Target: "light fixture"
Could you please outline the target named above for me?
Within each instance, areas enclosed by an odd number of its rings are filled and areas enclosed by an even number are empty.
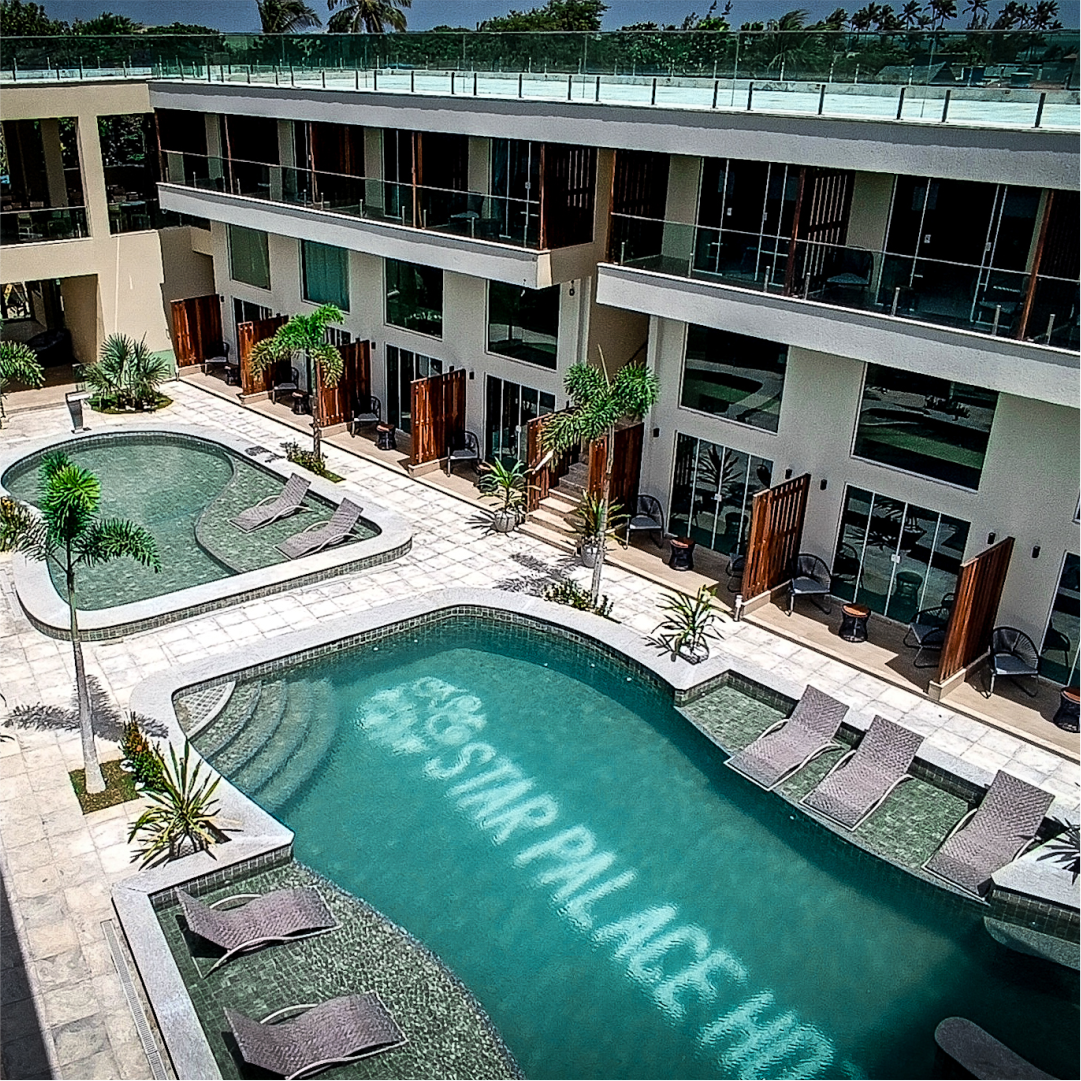
[[[786,468],[784,476],[786,481],[787,480],[791,479],[793,471],[792,468]]]
[[[575,295],[575,290],[574,283],[571,281],[569,291],[569,296],[572,297]]]
[[[996,534],[994,531],[988,533],[987,538],[987,544],[990,545],[995,542]]]
[[[1031,554],[1033,559],[1037,559],[1040,555],[1041,549],[1040,545],[1036,544],[1032,549],[1032,553]]]
[[[475,374],[474,370],[470,369],[468,375],[469,380],[473,380],[475,376]]]
[[[825,491],[827,488],[828,482],[826,478],[822,478],[820,482],[820,490]]]
[[[660,430],[658,426],[652,429],[652,438],[658,438],[660,434]]]

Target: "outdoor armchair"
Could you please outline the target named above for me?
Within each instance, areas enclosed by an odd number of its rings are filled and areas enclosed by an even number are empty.
[[[475,471],[479,468],[480,456],[480,449],[478,437],[472,432],[466,431],[463,438],[464,446],[455,448],[449,448],[447,456],[447,475],[451,473],[454,465],[465,462],[472,464]]]
[[[664,529],[664,514],[660,502],[655,497],[648,495],[638,495],[636,506],[636,512],[626,523],[626,547],[630,542],[632,533],[638,531],[655,532],[657,536],[656,541],[658,547],[663,547]]]
[[[350,433],[354,438],[360,425],[377,424],[381,422],[381,403],[379,398],[373,395],[363,399],[359,399],[354,408],[354,413],[350,421]]]
[[[1039,675],[1040,657],[1032,639],[1022,631],[1008,627],[997,627],[992,632],[989,655],[989,665],[990,683],[987,697],[993,696],[996,677],[1000,676],[1014,680],[1023,692],[1030,697],[1035,697],[1039,687],[1028,690],[1018,681],[1026,676],[1036,680]]]
[[[794,602],[797,596],[826,597],[826,605],[823,609],[827,614],[830,610],[831,577],[827,565],[820,557],[807,553],[802,553],[794,558],[790,569],[791,579],[789,587],[788,615],[792,614]]]
[[[935,666],[944,644],[951,608],[945,604],[932,608],[922,609],[916,613],[908,627],[903,643],[908,648],[913,648],[917,650],[912,664],[917,668],[926,668]]]

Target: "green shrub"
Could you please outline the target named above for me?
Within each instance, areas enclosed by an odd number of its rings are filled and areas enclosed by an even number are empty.
[[[567,605],[576,609],[593,612],[605,618],[611,619],[612,603],[606,595],[601,595],[596,605],[591,602],[590,591],[579,586],[571,580],[567,579],[552,584],[545,590],[544,599],[554,602]]]
[[[150,790],[162,790],[164,762],[160,753],[145,736],[136,718],[133,716],[123,727],[121,742],[121,749],[124,756],[133,766],[132,774],[135,780],[142,783]]]
[[[328,479],[338,479],[328,468],[324,456],[303,448],[297,442],[287,442],[282,445],[288,461],[298,465],[321,477]]]

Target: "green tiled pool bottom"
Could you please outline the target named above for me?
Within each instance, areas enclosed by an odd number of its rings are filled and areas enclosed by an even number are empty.
[[[869,851],[903,867],[918,868],[926,861],[968,809],[967,801],[920,779],[912,779],[901,784],[873,814],[859,826],[852,836]],[[745,693],[730,684],[723,686],[682,707],[683,712],[727,750],[733,752],[740,750],[784,715],[786,711],[746,697]],[[804,767],[776,790],[787,798],[797,803],[819,783],[843,752],[829,752]]]
[[[208,902],[239,893],[263,893],[284,887],[316,886],[340,924],[328,934],[286,944],[270,946],[236,958],[206,976],[217,955],[211,946],[184,931],[179,907],[172,904],[156,913],[223,1078],[263,1077],[264,1073],[241,1063],[223,1013],[227,1006],[259,1019],[280,1008],[299,1003],[315,1003],[351,992],[376,991],[408,1039],[405,1046],[320,1073],[324,1078],[501,1078],[521,1076],[516,1064],[475,999],[429,951],[372,908],[299,863],[269,869],[203,896]]]

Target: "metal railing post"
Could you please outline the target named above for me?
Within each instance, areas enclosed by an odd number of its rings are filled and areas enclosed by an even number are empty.
[[[1047,344],[1051,345],[1051,339],[1055,321],[1055,313],[1050,313],[1046,333]]]
[[[567,99],[568,101],[572,100],[573,75],[568,73],[567,92]]]
[[[712,108],[716,109],[717,105],[719,86],[719,80],[715,79],[713,93]]]
[[[902,119],[902,115],[907,87],[906,86],[902,86],[899,94],[896,115],[895,119],[899,121]]]
[[[951,88],[946,88],[942,114],[940,122],[946,122],[952,93]]]
[[[596,76],[595,93],[595,101],[599,103],[600,97],[601,78],[599,74]]]
[[[473,76],[473,96],[477,96],[478,90],[478,76],[475,70]]]
[[[359,68],[355,68],[355,90],[359,90]]]
[[[749,83],[746,108],[747,111],[751,111],[752,107],[754,84],[753,86],[753,81]]]
[[[657,82],[657,78],[655,76],[652,81],[651,105],[655,105],[656,101]]]
[[[1042,118],[1047,96],[1047,92],[1041,92],[1038,103],[1034,125],[1034,128],[1039,128],[1041,125]]]
[[[451,94],[453,95],[455,92],[455,77],[456,73],[452,68],[451,73]]]
[[[410,92],[415,94],[415,70],[412,70],[410,77]]]
[[[817,112],[817,115],[823,115],[824,103],[826,92],[826,84],[823,83],[820,89],[820,93]]]
[[[896,286],[894,292],[890,311],[891,317],[896,315],[899,302],[900,286]]]
[[[321,69],[321,74],[322,88],[326,90],[326,74],[325,69]]]
[[[290,85],[295,87],[295,73],[294,68],[292,63],[290,63]]]
[[[518,81],[518,98],[521,99],[523,95],[523,74],[519,72]]]
[[[251,67],[250,63],[247,67],[247,84],[250,85],[251,83]]]
[[[373,69],[373,91],[378,91],[378,66]]]
[[[996,304],[991,331],[991,335],[996,337],[1000,321],[1002,308],[1002,304]]]

